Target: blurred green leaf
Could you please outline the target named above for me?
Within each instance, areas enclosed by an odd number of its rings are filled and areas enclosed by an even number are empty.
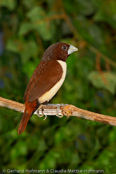
[[[33,29],[36,29],[44,40],[50,40],[52,37],[54,33],[54,26],[50,20],[51,19],[44,20],[47,18],[45,13],[43,9],[40,7],[34,7],[32,10],[27,13],[27,17],[31,20],[32,24],[31,24],[33,27]],[[49,13],[48,12],[47,16],[50,17]],[[29,25],[28,26],[29,28]]]
[[[88,15],[92,15],[90,14],[94,13],[95,7],[93,2],[92,1],[92,0],[89,1],[89,4],[87,0],[82,0],[84,1],[80,0],[76,0],[77,4],[78,2],[77,10],[78,8],[78,12],[79,14]]]
[[[34,57],[38,56],[37,55],[38,48],[36,42],[35,44],[34,40],[29,40],[27,41],[20,39],[15,40],[17,39],[12,39],[8,41],[6,46],[7,50],[15,52],[15,53],[19,53],[22,59],[23,64],[24,63],[30,58],[33,56]]]
[[[3,7],[1,6],[8,8],[10,10],[14,10],[16,6],[16,1],[14,0],[0,0],[0,6]]]
[[[45,14],[44,10],[40,7],[39,7],[36,6],[32,8],[27,14],[27,16],[31,21],[36,22],[39,20],[41,20],[45,18]]]
[[[33,29],[33,25],[31,23],[27,22],[23,23],[22,23],[20,27],[18,35],[19,34],[20,35],[24,35],[25,34]]]
[[[110,25],[115,29],[116,29],[116,1],[114,0],[110,1],[109,1],[108,5],[107,2],[103,1],[101,1],[99,5],[100,5],[100,7],[96,14],[95,13],[94,20],[96,21],[100,21],[108,23]],[[108,6],[110,8],[107,8],[107,4]]]
[[[111,93],[115,94],[116,90],[115,92],[116,86],[116,73],[110,72],[103,72],[101,73],[94,71],[90,73],[89,72],[88,78],[93,85],[98,88],[101,88],[109,90]]]
[[[30,9],[31,8],[35,5],[35,0],[23,0],[22,3],[23,4],[28,8]]]

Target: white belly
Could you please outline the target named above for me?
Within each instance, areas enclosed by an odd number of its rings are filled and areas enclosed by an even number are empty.
[[[59,83],[58,81],[56,85],[55,85],[48,91],[40,97],[39,96],[39,101],[38,99],[39,103],[44,103],[46,100],[47,102],[55,95],[62,85],[65,79],[67,66],[66,63],[66,62],[59,60],[57,60],[58,62],[62,67],[63,73],[62,77],[59,81]]]

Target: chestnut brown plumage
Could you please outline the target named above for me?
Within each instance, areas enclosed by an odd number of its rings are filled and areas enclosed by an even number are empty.
[[[56,43],[48,47],[48,48],[45,52],[41,61],[35,70],[28,84],[24,95],[25,105],[25,110],[18,129],[18,134],[21,134],[25,129],[30,117],[32,116],[35,111],[40,105],[49,101],[57,92],[61,86],[65,78],[66,72],[66,63],[65,63],[68,56],[73,52],[78,50],[77,48],[71,45],[64,43]]]

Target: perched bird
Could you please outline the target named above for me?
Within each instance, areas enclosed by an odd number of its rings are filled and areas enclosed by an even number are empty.
[[[66,60],[69,55],[74,52],[78,50],[77,48],[73,46],[66,43],[58,42],[60,43],[56,43],[48,47],[43,56],[41,61],[38,65],[33,74],[28,84],[24,95],[25,105],[25,110],[20,123],[18,130],[18,134],[21,134],[25,129],[28,122],[30,118],[37,109],[38,107],[40,108],[42,103],[43,104],[49,102],[49,101],[57,92],[63,83],[65,79],[67,66],[66,64]]]

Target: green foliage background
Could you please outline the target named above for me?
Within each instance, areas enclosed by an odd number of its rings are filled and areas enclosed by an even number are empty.
[[[56,0],[1,0],[0,3],[0,96],[23,103],[23,97],[26,86],[34,70],[40,61],[44,52],[49,45],[61,41],[69,43],[79,48],[78,52],[71,55],[67,61],[68,70],[66,80],[56,96],[51,101],[51,103],[66,103],[74,105],[84,109],[107,115],[116,116],[116,56],[116,0]],[[116,173],[116,128],[108,125],[76,118],[72,117],[68,119],[64,117],[61,119],[54,117],[48,117],[46,121],[36,116],[32,117],[29,122],[26,131],[18,137],[17,130],[22,114],[8,109],[0,108],[0,170],[5,169],[34,169],[38,170],[49,169],[95,169],[93,170],[101,169],[108,173]]]

